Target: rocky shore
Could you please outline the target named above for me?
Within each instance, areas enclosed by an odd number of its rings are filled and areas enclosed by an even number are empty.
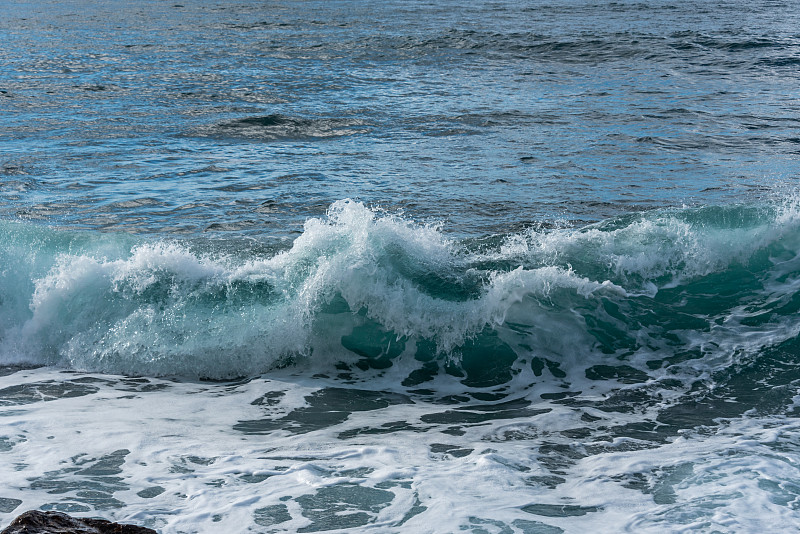
[[[0,532],[0,534],[158,534],[154,530],[140,526],[119,524],[107,520],[86,518],[75,518],[60,512],[32,510],[24,513],[14,519],[10,525]]]

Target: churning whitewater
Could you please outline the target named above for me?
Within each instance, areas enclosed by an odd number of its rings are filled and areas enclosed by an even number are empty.
[[[67,231],[14,222],[4,223],[2,294],[4,324],[0,394],[7,424],[0,451],[15,462],[0,503],[10,511],[22,505],[72,512],[127,510],[123,516],[169,532],[240,531],[243,524],[258,532],[366,529],[386,531],[561,532],[590,528],[660,532],[677,524],[693,530],[725,525],[735,516],[737,529],[758,525],[763,514],[781,514],[789,532],[793,516],[782,503],[795,502],[798,467],[788,454],[800,433],[795,420],[796,400],[800,266],[800,212],[794,197],[784,201],[723,207],[676,208],[636,213],[580,228],[550,227],[476,240],[448,238],[441,226],[422,224],[348,200],[333,203],[325,217],[308,220],[301,236],[283,250],[220,251],[207,241],[192,242]],[[51,438],[81,453],[66,460],[46,443]],[[186,453],[158,445],[170,434]],[[62,405],[60,418],[53,420],[47,407]]]
[[[545,363],[572,373],[599,365],[646,380],[649,372],[658,375],[684,367],[674,360],[693,359],[688,368],[710,370],[738,363],[797,336],[796,305],[800,213],[794,198],[769,204],[658,210],[616,218],[581,228],[531,229],[522,233],[469,241],[449,239],[437,225],[424,225],[347,200],[334,203],[324,218],[308,220],[303,233],[287,250],[225,253],[208,244],[69,232],[16,223],[4,223],[2,291],[3,311],[2,359],[5,364],[55,365],[76,370],[137,375],[219,379],[254,376],[287,366],[333,373],[337,365],[362,373],[398,365],[414,370],[403,382],[415,382],[444,370],[471,387],[506,384],[527,365],[535,370]]]

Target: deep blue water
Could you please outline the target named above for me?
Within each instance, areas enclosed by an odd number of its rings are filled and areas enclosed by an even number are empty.
[[[394,211],[400,209],[416,220],[439,220],[455,235],[505,234],[545,221],[591,222],[633,211],[669,206],[746,199],[796,178],[798,167],[798,13],[791,3],[771,2],[377,2],[107,2],[90,8],[79,2],[13,2],[2,7],[0,62],[3,120],[4,216],[74,227],[169,235],[266,238],[297,235],[305,218],[321,215],[336,199],[353,198]]]
[[[0,5],[0,404],[0,479],[0,519],[33,507],[129,519],[169,532],[375,531],[380,532],[751,532],[771,523],[790,533],[800,526],[800,427],[797,423],[800,370],[800,7],[782,1],[502,1],[490,2],[110,1],[101,3],[36,1]]]

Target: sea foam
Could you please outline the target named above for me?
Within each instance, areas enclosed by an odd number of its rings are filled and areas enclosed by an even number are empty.
[[[4,321],[0,353],[3,363],[55,364],[85,370],[117,373],[214,377],[253,376],[284,365],[309,366],[318,370],[361,362],[363,367],[384,368],[403,360],[462,366],[465,358],[508,367],[535,356],[589,362],[612,356],[641,367],[678,338],[688,351],[714,343],[729,355],[745,344],[756,351],[796,335],[789,311],[780,303],[794,298],[800,242],[796,210],[791,203],[743,206],[670,209],[630,215],[586,227],[528,231],[503,237],[498,246],[477,246],[450,238],[441,226],[422,224],[348,200],[333,203],[325,218],[310,219],[289,249],[272,253],[221,253],[214,245],[166,240],[144,240],[110,234],[91,236],[17,223],[3,223],[8,239],[1,248],[5,268],[0,279]]]

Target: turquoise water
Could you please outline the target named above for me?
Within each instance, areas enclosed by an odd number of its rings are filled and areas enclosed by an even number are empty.
[[[88,7],[82,3],[33,1],[0,6],[0,236],[0,475],[0,518],[4,522],[33,507],[146,524],[162,532],[706,532],[795,531],[798,526],[798,392],[800,252],[798,173],[798,11],[783,2],[496,2],[492,3],[110,2]]]

